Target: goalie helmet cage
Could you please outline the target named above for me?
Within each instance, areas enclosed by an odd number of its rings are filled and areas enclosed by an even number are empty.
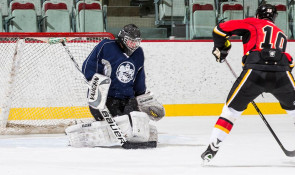
[[[94,119],[88,109],[87,96],[88,87],[83,77],[76,67],[61,43],[49,44],[47,41],[52,38],[66,38],[68,48],[81,69],[83,62],[98,43],[104,38],[115,39],[112,34],[104,32],[98,33],[0,33],[0,130],[0,134],[33,134],[56,133],[62,133],[67,126],[77,123],[92,121]]]

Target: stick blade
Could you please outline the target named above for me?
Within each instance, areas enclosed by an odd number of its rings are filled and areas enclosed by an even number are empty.
[[[295,157],[295,150],[293,151],[289,151],[285,149],[283,150],[286,156],[291,157]]]

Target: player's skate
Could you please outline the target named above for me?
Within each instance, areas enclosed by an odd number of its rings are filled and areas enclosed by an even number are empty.
[[[217,142],[214,142],[210,143],[208,147],[205,152],[201,155],[201,157],[204,161],[204,163],[206,163],[212,160],[213,158],[216,154],[219,149],[219,147],[221,142],[218,138],[216,141]]]

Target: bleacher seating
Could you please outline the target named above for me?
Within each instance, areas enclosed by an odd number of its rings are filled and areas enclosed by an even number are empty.
[[[34,4],[29,2],[23,3],[12,1],[10,4],[10,15],[12,16],[8,17],[12,20],[10,20],[9,31],[12,32],[39,32],[37,22],[37,15],[36,13]]]
[[[162,0],[158,7],[159,11],[159,19],[158,19],[160,24],[171,24],[171,18],[173,18],[173,20],[174,24],[179,23],[179,24],[184,23],[184,21],[186,14],[186,10],[185,3],[184,1],[166,0]],[[167,22],[169,23],[166,23]]]
[[[192,38],[212,37],[212,31],[216,24],[216,15],[215,6],[214,4],[202,3],[196,3],[192,5],[192,14],[191,18],[192,30],[191,34]]]
[[[287,5],[286,2],[286,0],[262,0],[266,3],[271,4],[282,4]]]
[[[76,12],[77,10],[76,19],[76,32],[104,32],[104,28],[103,15],[102,7],[100,3],[96,1],[85,3],[83,1],[79,1],[76,6]]]
[[[224,19],[224,21],[232,20],[237,19],[244,19],[244,14],[243,5],[241,3],[237,2],[224,2],[220,4],[222,5],[221,6],[220,10],[221,10],[220,14],[222,15],[222,19]]]
[[[0,8],[0,32],[4,32],[5,31],[3,25],[3,18],[2,13]]]
[[[50,1],[47,1],[43,3],[42,13],[44,21],[43,22],[43,31],[46,32],[71,32],[71,26],[70,13],[68,9],[67,4],[62,2],[58,3],[54,3]]]
[[[267,3],[271,4],[276,6],[278,13],[278,15],[275,21],[275,23],[279,28],[283,30],[286,35],[289,36],[291,32],[290,33],[289,24],[289,12],[287,6],[286,0],[267,0]]]
[[[105,31],[104,20],[103,12],[101,2],[100,0],[32,0],[0,0],[0,32],[4,31],[11,32],[74,32],[78,31],[101,32]],[[86,1],[86,5],[80,6]]]
[[[7,16],[8,16],[8,0],[0,0],[0,32],[4,32],[5,31],[3,23],[4,21],[4,17]]]
[[[49,1],[53,3],[66,3],[67,7],[67,11],[68,10],[70,14],[75,13],[75,8],[76,0],[46,0]],[[92,1],[94,0],[90,0]]]
[[[0,7],[2,15],[3,16],[8,16],[9,14],[9,9],[8,11],[9,7],[9,0],[0,0]]]
[[[289,9],[289,22],[290,30],[289,39],[290,37],[294,38],[295,36],[295,0],[294,2],[290,4]]]
[[[106,15],[107,6],[102,6],[102,0],[0,0],[0,32],[87,32],[101,32],[106,31],[107,24]],[[177,27],[183,27],[180,33],[185,33],[186,29],[188,23],[189,25],[190,38],[212,38],[212,28],[222,19],[226,17],[225,21],[235,19],[243,19],[249,16],[254,16],[260,0],[230,0],[226,1],[206,0],[154,0],[158,7],[158,14],[155,19],[150,20],[155,23],[155,27],[171,26],[171,31],[168,30],[169,34],[174,35]],[[285,33],[290,38],[295,36],[295,3],[287,4],[287,0],[268,0],[264,2],[276,5],[279,14],[275,22]],[[112,3],[122,3],[115,0],[111,0]],[[38,26],[41,20],[43,25]],[[110,29],[114,26],[108,25]],[[186,5],[190,5],[188,10]],[[114,18],[121,16],[111,16]],[[187,18],[190,22],[186,23]],[[111,19],[109,15],[109,24]],[[190,12],[189,17],[187,12]],[[123,2],[126,4],[127,0]]]
[[[191,0],[192,2],[191,3],[193,4],[198,3],[202,3],[200,4],[204,3],[213,4],[215,3],[215,0]]]
[[[17,2],[25,4],[23,3],[33,3],[34,5],[37,16],[41,16],[42,1],[43,0],[13,0],[13,2]]]
[[[256,11],[258,7],[259,3],[259,0],[235,0],[238,2],[242,4],[244,8],[243,7],[244,11],[244,14],[245,18],[250,17],[255,17]]]
[[[281,29],[282,29],[287,36],[289,36],[289,28],[288,17],[288,13],[286,5],[279,4],[277,5],[276,6],[278,13],[278,15],[275,21],[276,25]]]
[[[71,28],[74,33],[76,29],[75,22],[76,24],[75,17],[76,12],[75,5],[76,7],[76,2],[78,2],[78,0],[46,0],[51,2],[54,3],[58,3],[62,2],[67,4],[67,10],[69,11],[71,20]],[[86,0],[89,1],[94,1],[92,0]]]

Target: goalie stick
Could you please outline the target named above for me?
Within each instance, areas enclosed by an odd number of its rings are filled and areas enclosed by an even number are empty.
[[[105,106],[104,108],[98,109],[101,114],[105,120],[109,125],[113,133],[117,139],[120,143],[120,145],[124,147],[125,144],[129,144],[128,143],[126,139],[123,135],[120,128],[118,126],[108,109]],[[47,40],[48,43],[51,44],[61,43],[64,48],[77,69],[83,76],[84,79],[88,86],[90,86],[78,64],[74,58],[74,57],[65,43],[68,39],[66,38],[52,38]]]
[[[271,133],[281,148],[285,154],[286,156],[291,157],[295,157],[295,150],[293,151],[286,150],[285,147],[284,147],[279,139],[264,116],[254,101],[251,102],[251,103],[255,109],[258,113],[261,118]],[[235,78],[238,78],[237,74],[234,71],[226,59],[225,58],[225,62],[228,67]]]

